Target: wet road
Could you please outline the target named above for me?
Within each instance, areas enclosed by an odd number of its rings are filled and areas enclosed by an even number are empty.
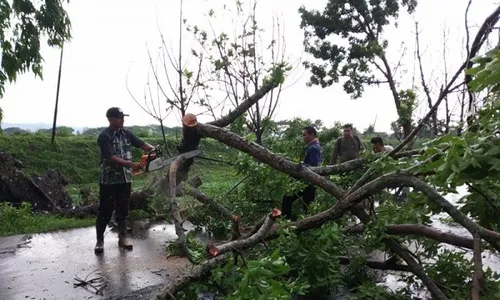
[[[133,251],[119,250],[117,244],[117,233],[108,229],[105,236],[105,245],[104,254],[98,256],[94,254],[93,249],[95,242],[95,227],[90,227],[47,234],[32,235],[28,243],[16,248],[16,244],[27,243],[21,236],[0,239],[0,299],[10,300],[25,299],[103,299],[111,296],[122,295],[147,287],[164,283],[169,277],[174,276],[185,268],[188,264],[187,260],[180,258],[172,258],[166,259],[165,242],[176,240],[174,225],[155,225],[149,228],[145,228],[144,223],[134,223],[131,237],[134,247]],[[103,292],[104,296],[97,295],[80,287],[74,288],[75,276],[82,278],[95,271],[88,279],[101,276],[107,285]],[[185,228],[191,230],[190,226],[185,224]]]

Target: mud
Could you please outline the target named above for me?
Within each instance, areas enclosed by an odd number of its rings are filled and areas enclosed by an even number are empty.
[[[0,239],[0,259],[0,300],[30,299],[114,299],[121,298],[127,294],[136,295],[138,290],[145,289],[151,292],[154,287],[166,282],[169,277],[176,276],[189,265],[188,261],[182,258],[166,258],[166,242],[176,240],[174,225],[155,225],[149,228],[144,222],[130,224],[134,231],[130,234],[134,247],[133,251],[118,250],[116,232],[106,231],[104,255],[95,255],[93,249],[95,242],[95,227],[90,227],[47,234],[41,234],[35,235],[28,239],[29,243],[21,236]],[[81,287],[73,288],[74,277],[84,278],[93,272],[88,279],[101,276],[107,285],[103,291],[103,295],[97,295]],[[198,238],[205,243],[207,238],[203,233],[199,233]],[[185,223],[184,227],[189,230],[193,229],[191,225]],[[24,246],[17,247],[18,243]]]

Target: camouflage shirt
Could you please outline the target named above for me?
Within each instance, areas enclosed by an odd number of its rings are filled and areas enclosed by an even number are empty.
[[[112,156],[116,156],[125,160],[132,161],[132,146],[139,148],[144,145],[144,142],[128,130],[122,128],[116,131],[109,127],[100,133],[97,141],[101,152],[101,161],[99,179],[100,184],[119,184],[130,183],[132,176],[130,167],[127,167],[116,165],[107,160]]]

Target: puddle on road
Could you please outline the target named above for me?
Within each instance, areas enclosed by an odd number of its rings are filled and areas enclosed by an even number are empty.
[[[25,299],[99,299],[129,292],[153,285],[164,283],[167,277],[176,275],[186,267],[187,260],[180,258],[166,258],[165,243],[176,239],[175,229],[173,225],[154,225],[149,228],[144,228],[144,222],[132,224],[133,231],[130,235],[130,239],[134,246],[133,251],[126,251],[118,249],[118,240],[117,233],[112,231],[108,227],[105,237],[104,255],[95,255],[93,249],[95,245],[95,227],[91,227],[45,234],[33,235],[28,247],[19,248],[14,252],[0,254],[0,299],[10,300]],[[105,281],[107,286],[104,291],[104,297],[92,293],[80,287],[73,288],[75,275],[83,279],[93,271],[99,272]],[[208,239],[204,233],[199,232],[198,237],[202,242]],[[195,229],[187,221],[183,226],[189,230]],[[97,277],[94,272],[88,279]]]

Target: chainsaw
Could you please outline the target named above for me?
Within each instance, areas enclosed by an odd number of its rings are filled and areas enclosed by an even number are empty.
[[[163,153],[161,146],[156,146],[154,150],[147,154],[142,155],[141,158],[140,163],[142,170],[133,173],[134,176],[141,174],[145,172],[149,172],[156,171],[162,169],[167,166],[171,165],[175,160],[182,156],[183,156],[187,159],[195,157],[201,154],[201,150],[196,150],[180,154],[169,158],[164,158]]]

